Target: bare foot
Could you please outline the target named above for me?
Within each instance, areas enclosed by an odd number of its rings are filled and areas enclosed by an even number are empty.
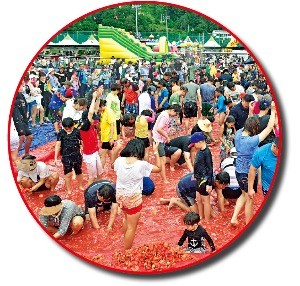
[[[238,223],[238,220],[231,220],[230,224],[235,227],[237,227]]]
[[[171,167],[170,165],[170,171],[174,172],[175,171],[175,167]]]
[[[71,195],[72,193],[72,191],[70,190],[66,192],[68,193],[66,194]]]
[[[81,187],[80,185],[79,190],[84,191],[85,189],[82,185]]]
[[[170,182],[166,180],[164,180],[163,183],[165,184],[169,184]]]
[[[168,206],[168,210],[169,210],[175,205],[176,199],[177,198],[171,198]]]
[[[159,204],[166,204],[170,202],[170,199],[160,198],[159,200]]]

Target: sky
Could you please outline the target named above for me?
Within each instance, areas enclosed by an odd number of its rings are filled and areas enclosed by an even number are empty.
[[[104,270],[91,265],[73,256],[49,238],[30,215],[19,194],[13,179],[9,163],[7,141],[9,114],[13,96],[22,75],[29,63],[43,45],[56,33],[74,20],[85,14],[105,6],[124,2],[107,0],[105,1],[53,0],[44,4],[37,0],[25,1],[16,1],[10,0],[0,11],[2,51],[0,77],[1,104],[2,108],[0,115],[3,134],[0,139],[0,149],[2,159],[0,200],[2,204],[1,257],[1,279],[9,285],[25,282],[33,285],[48,285],[68,283],[76,285],[90,283],[104,283],[114,285],[170,285],[174,286],[197,282],[212,285],[247,285],[271,283],[291,285],[297,278],[298,266],[294,260],[299,254],[299,244],[296,240],[299,236],[297,213],[299,198],[298,185],[295,186],[299,154],[297,150],[297,134],[294,130],[297,126],[297,105],[293,103],[297,91],[294,86],[297,82],[297,67],[293,62],[295,56],[293,52],[295,48],[288,45],[295,43],[294,37],[298,34],[299,18],[297,14],[296,1],[282,1],[271,6],[268,1],[252,0],[250,5],[248,1],[233,0],[227,3],[221,0],[207,1],[188,1],[193,3],[172,0],[165,3],[181,5],[199,12],[215,20],[226,27],[246,45],[260,62],[266,72],[276,92],[280,110],[283,129],[283,145],[280,168],[272,196],[256,221],[237,243],[213,259],[204,264],[185,271],[181,271],[170,275],[144,276],[125,275]]]

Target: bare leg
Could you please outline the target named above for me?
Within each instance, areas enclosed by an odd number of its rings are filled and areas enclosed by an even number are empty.
[[[182,151],[183,150],[179,149],[171,156],[170,165],[170,169],[171,171],[175,171],[175,164],[179,159],[181,155]]]
[[[108,150],[106,149],[102,149],[100,155],[102,167],[105,168],[106,160],[106,155]]]
[[[181,208],[183,210],[187,212],[191,210],[190,209],[180,198],[176,198],[172,197],[170,200],[168,207],[168,211],[169,210],[174,206],[177,206]]]
[[[237,198],[236,204],[235,206],[233,215],[231,219],[231,223],[234,227],[235,226],[238,224],[238,220],[237,218],[241,210],[245,204],[245,195],[246,195],[245,191],[242,191],[242,193],[238,199]]]
[[[224,212],[225,210],[225,199],[222,193],[222,189],[216,189],[217,193],[217,195],[219,206],[221,212]]]
[[[159,158],[161,159],[161,171],[162,172],[160,172],[162,180],[163,180],[163,183],[168,184],[169,182],[166,177],[166,157],[164,156]]]
[[[45,186],[48,188],[50,188],[50,191],[55,191],[55,188],[59,180],[59,176],[57,172],[53,172],[46,180],[45,182]]]
[[[126,231],[124,234],[125,246],[125,250],[128,249],[130,249],[132,246],[136,231],[138,222],[141,215],[141,214],[139,211],[138,213],[131,215],[126,214],[127,219],[126,220],[127,226]]]
[[[84,190],[83,183],[83,174],[80,174],[76,175],[76,177],[79,187],[80,190]]]
[[[65,177],[65,181],[66,185],[67,194],[71,194],[72,193],[71,188],[71,182],[72,176],[72,172],[70,172],[63,177]]]
[[[25,155],[29,154],[31,143],[33,139],[33,135],[28,135],[27,137],[26,135],[26,140],[24,148],[24,151]]]
[[[83,226],[84,220],[81,216],[75,216],[72,220],[70,226],[72,230],[72,234],[76,234],[81,230]]]
[[[250,221],[252,219],[254,210],[253,209],[253,199],[251,199],[248,195],[247,193],[245,196],[245,221],[247,225]]]
[[[210,219],[212,211],[210,203],[210,196],[205,196],[201,195],[201,199],[203,203],[204,209],[204,217],[207,222]]]
[[[205,218],[204,217],[204,205],[201,198],[201,195],[197,192],[196,194],[197,204],[199,212],[198,212],[201,219]]]

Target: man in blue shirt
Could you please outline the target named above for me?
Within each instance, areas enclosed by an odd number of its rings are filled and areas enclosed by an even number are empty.
[[[277,163],[278,149],[279,151],[278,141],[278,137],[276,137],[273,143],[266,144],[256,150],[252,159],[251,164],[248,175],[248,192],[254,192],[253,187],[255,176],[257,169],[261,167],[262,187],[263,195],[266,196],[272,181],[276,167]]]

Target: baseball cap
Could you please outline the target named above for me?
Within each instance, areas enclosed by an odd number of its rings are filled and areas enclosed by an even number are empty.
[[[190,148],[194,146],[194,144],[205,140],[205,137],[202,132],[195,132],[191,137],[189,146],[188,147]]]

